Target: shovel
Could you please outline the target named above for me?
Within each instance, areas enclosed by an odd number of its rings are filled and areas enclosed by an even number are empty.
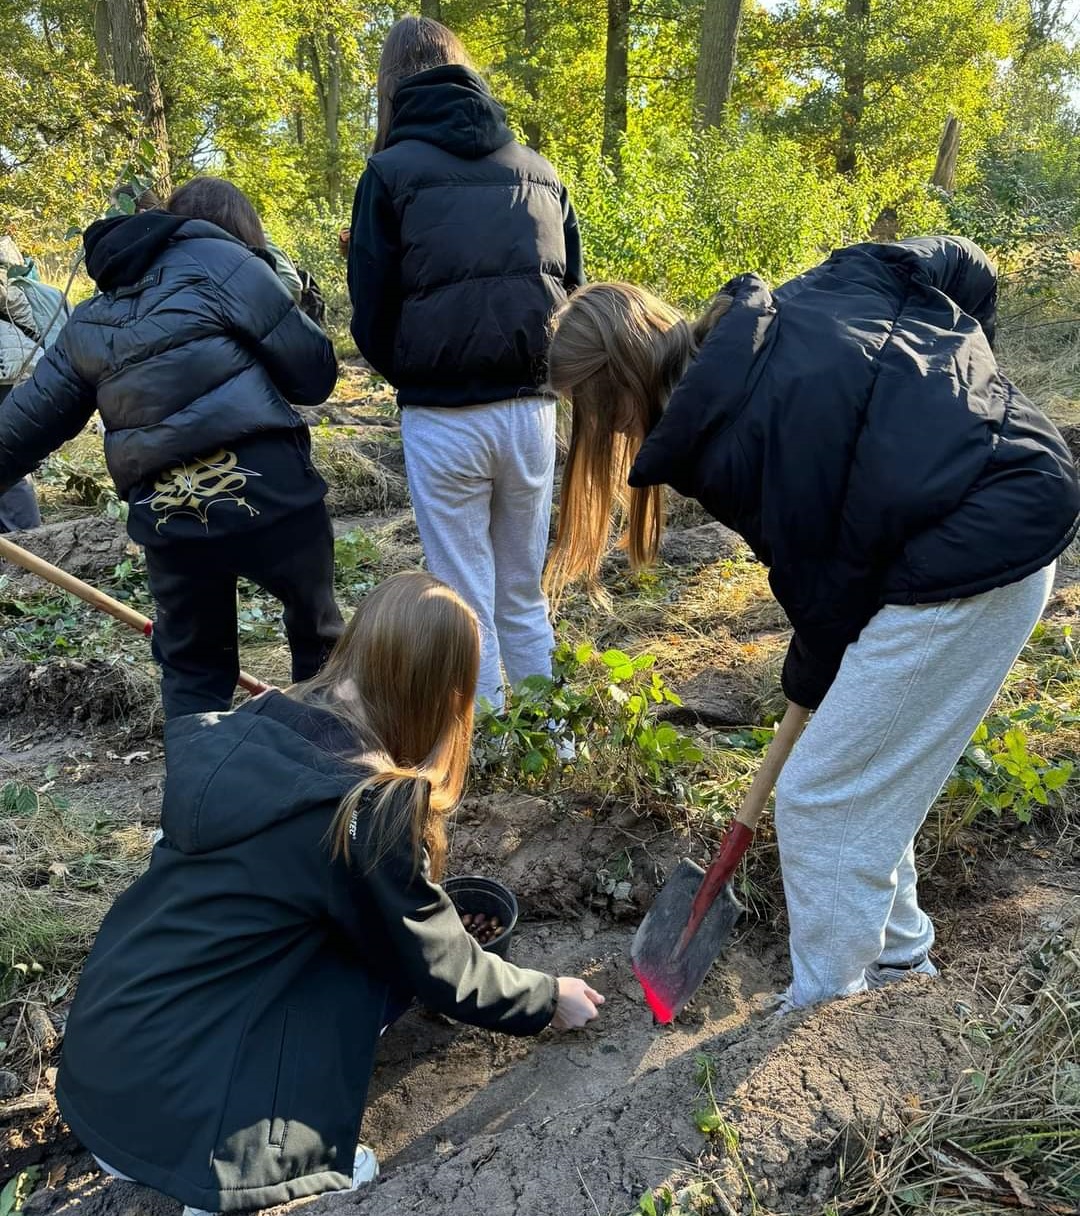
[[[776,781],[809,716],[809,710],[790,703],[740,809],[728,829],[707,871],[684,857],[661,890],[634,937],[631,949],[632,966],[657,1021],[670,1024],[693,996],[726,943],[744,909],[735,896],[731,880],[748,847]]]
[[[4,537],[0,537],[0,557],[53,584],[150,637],[153,629],[152,621],[132,608],[62,570]],[[268,690],[270,686],[241,670],[238,679],[239,685],[254,696]]]

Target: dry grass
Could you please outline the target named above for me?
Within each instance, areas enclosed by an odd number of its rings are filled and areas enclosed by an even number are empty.
[[[327,503],[332,512],[348,512],[363,513],[383,511],[404,506],[409,501],[404,478],[392,470],[385,468],[364,452],[355,436],[346,428],[320,426],[312,430],[313,462],[327,481],[329,488]]]
[[[64,1002],[74,990],[75,980],[104,916],[114,900],[146,866],[150,846],[147,831],[137,826],[114,827],[98,807],[84,805],[76,809],[48,794],[48,783],[38,789],[12,781],[0,786],[0,989],[7,997],[3,1007],[18,1014],[13,1028],[6,1032],[5,1065],[24,1075],[47,1057],[51,1042],[48,1009]]]
[[[1002,309],[1003,320],[997,354],[1005,370],[1021,389],[1060,424],[1073,425],[1080,423],[1080,275],[1076,275],[1057,304],[1034,308],[1022,299],[1006,301]],[[1009,321],[1010,314],[1017,319]]]
[[[837,1206],[837,1211],[877,1216],[947,1213],[957,1216],[997,1216],[1022,1210],[1068,1216],[1080,1211],[1080,907],[1073,907],[1068,923],[1061,923],[1014,981],[1001,993],[991,1018],[968,1025],[965,1037],[975,1044],[972,1062],[947,1095],[920,1108],[907,1129],[883,1149],[871,1144],[847,1178],[846,1197]]]

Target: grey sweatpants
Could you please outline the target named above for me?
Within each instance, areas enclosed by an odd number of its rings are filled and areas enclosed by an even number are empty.
[[[1053,583],[1053,564],[1018,583],[971,598],[924,606],[885,606],[846,653],[836,681],[791,755],[776,789],[776,824],[789,920],[793,980],[785,999],[789,1008],[863,991],[872,966],[908,966],[923,961],[934,940],[934,928],[917,901],[914,837],[1045,608]]]
[[[501,707],[503,699],[502,665],[512,686],[530,675],[550,676],[553,635],[541,579],[549,532],[555,453],[555,402],[545,398],[523,398],[484,405],[450,408],[405,407],[402,412],[402,434],[408,483],[428,569],[458,592],[477,612],[483,640],[478,695]]]

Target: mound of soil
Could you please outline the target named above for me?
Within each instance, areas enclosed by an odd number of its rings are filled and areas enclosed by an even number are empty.
[[[452,828],[449,868],[455,874],[477,874],[499,879],[514,891],[524,918],[560,920],[580,915],[583,907],[608,912],[617,919],[640,916],[670,872],[684,855],[707,856],[708,844],[659,822],[655,824],[630,811],[606,811],[601,815],[588,805],[569,810],[544,800],[513,795],[494,795],[468,800],[459,811]]]
[[[713,522],[681,530],[668,530],[660,543],[660,558],[669,565],[701,567],[719,559],[733,556],[746,546],[736,534],[717,522]]]
[[[663,714],[668,720],[679,723],[699,723],[724,727],[745,726],[757,720],[758,696],[746,675],[737,669],[723,668],[706,668],[676,689],[683,705],[668,707]]]
[[[92,659],[84,661],[64,659],[40,663],[5,660],[0,663],[0,719],[21,719],[28,724],[41,723],[55,729],[75,723],[86,725],[107,725],[129,718],[148,734],[158,723],[158,692],[156,680],[144,669],[123,660]]]
[[[50,524],[31,530],[12,534],[10,539],[32,553],[80,579],[93,583],[112,573],[116,566],[136,552],[120,522],[101,516],[88,516],[79,519]],[[0,573],[14,579],[28,579],[40,586],[42,582],[12,563],[0,561]]]

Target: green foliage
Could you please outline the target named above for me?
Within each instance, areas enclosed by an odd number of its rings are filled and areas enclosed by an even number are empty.
[[[32,1166],[14,1175],[7,1183],[0,1194],[0,1216],[20,1216],[24,1205],[31,1195],[42,1172],[40,1166]]]
[[[478,768],[490,776],[500,775],[533,788],[549,787],[561,772],[560,750],[573,750],[576,764],[602,780],[602,789],[634,799],[665,794],[685,796],[691,775],[705,756],[699,745],[668,723],[655,721],[652,711],[663,704],[678,705],[680,701],[653,669],[656,659],[650,655],[631,656],[614,649],[598,653],[587,642],[574,647],[562,641],[554,652],[554,678],[530,677],[514,690],[502,711],[489,710],[480,716],[475,754]]]
[[[335,582],[339,593],[352,601],[373,588],[378,581],[377,567],[379,560],[379,551],[374,541],[360,529],[355,529],[335,539]]]
[[[570,184],[581,211],[583,235],[593,276],[651,284],[664,296],[691,308],[705,304],[730,277],[751,269],[776,283],[813,265],[838,246],[865,238],[880,210],[906,190],[902,177],[888,170],[862,174],[852,180],[807,162],[801,147],[794,139],[736,127],[684,135],[664,133],[651,142],[633,135],[624,144],[621,176],[598,160],[577,173]],[[908,191],[899,211],[901,234],[943,226],[942,204],[924,190]]]
[[[650,1191],[641,1197],[631,1216],[699,1216],[716,1211],[716,1188],[709,1178],[693,1179],[677,1189],[665,1185]]]
[[[946,787],[947,798],[966,801],[966,808],[956,821],[954,829],[967,826],[986,810],[999,817],[1008,810],[1020,823],[1030,823],[1035,806],[1049,806],[1073,777],[1074,767],[1070,761],[1050,762],[1033,749],[1033,734],[1049,735],[1062,724],[1080,721],[1080,715],[1052,716],[1045,706],[1034,705],[1004,713],[994,713],[980,725]]]
[[[1062,173],[1055,163],[1056,153],[1048,149],[1031,148],[1025,149],[991,147],[983,157],[979,175],[951,200],[947,211],[951,228],[975,240],[996,258],[1000,270],[1031,295],[1047,295],[1069,279],[1072,258],[1080,240],[1080,154],[1070,172]],[[1074,151],[1080,151],[1080,138],[1073,137]]]

